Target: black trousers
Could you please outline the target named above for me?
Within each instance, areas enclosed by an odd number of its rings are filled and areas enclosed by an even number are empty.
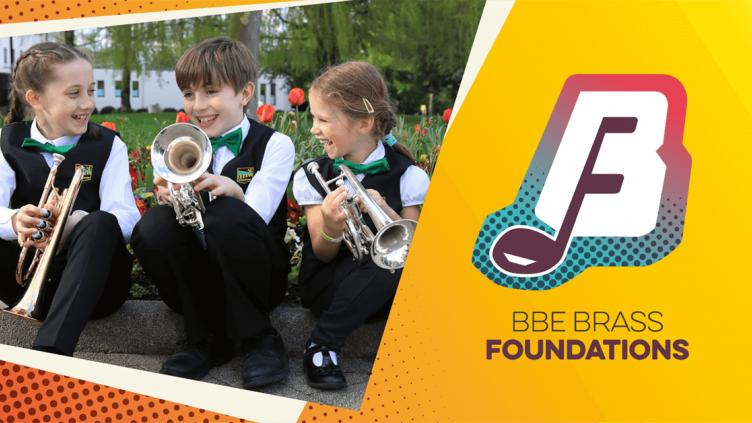
[[[396,292],[402,272],[402,268],[392,273],[379,267],[370,260],[360,265],[349,256],[336,258],[336,262],[327,264],[329,269],[322,269],[320,274],[309,279],[310,283],[319,285],[317,289],[301,290],[303,305],[308,308],[319,318],[311,337],[312,342],[326,346],[337,352],[341,351],[345,344],[346,338],[366,320],[375,317],[387,317]],[[315,297],[306,297],[304,292],[317,292]]]
[[[53,260],[47,278],[52,280],[43,287],[39,309],[44,320],[36,336],[34,347],[52,348],[71,357],[87,321],[112,314],[122,306],[130,290],[130,276],[133,264],[132,257],[126,248],[122,233],[116,218],[108,212],[96,211],[84,217],[74,228],[70,241]],[[15,281],[15,273],[21,250],[16,241],[0,240],[0,300],[10,306],[15,305],[26,292],[26,287],[22,287]],[[26,259],[33,257],[34,249],[30,249]]]
[[[161,297],[170,308],[184,315],[185,332],[189,343],[196,343],[211,335],[223,339],[246,339],[260,334],[271,327],[269,313],[282,301],[286,288],[288,262],[283,241],[275,238],[268,226],[253,209],[240,200],[230,197],[219,197],[206,205],[206,211],[203,216],[207,249],[202,251],[199,241],[190,227],[183,227],[178,223],[172,206],[160,206],[149,208],[135,228],[131,243],[141,265],[158,288]]]

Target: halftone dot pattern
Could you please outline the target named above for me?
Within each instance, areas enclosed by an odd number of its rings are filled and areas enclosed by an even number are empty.
[[[129,422],[133,423],[162,422],[174,423],[185,422],[244,422],[244,420],[213,412],[130,392],[8,362],[0,361],[0,423],[27,422],[64,422],[68,423],[81,422]]]
[[[111,16],[143,13],[158,12],[232,6],[260,3],[268,3],[281,2],[286,0],[241,1],[237,0],[221,1],[178,0],[171,1],[159,0],[155,1],[143,0],[114,0],[108,1],[98,0],[94,1],[90,0],[12,0],[10,1],[0,1],[0,24],[11,23],[30,22],[93,17]]]
[[[537,228],[552,236],[556,231],[535,216],[535,208],[545,181],[546,171],[529,171],[513,204],[490,215],[485,220],[475,244],[472,261],[474,266],[493,282],[504,287],[526,290],[548,290],[559,286],[575,277],[589,267],[629,267],[648,266],[664,258],[680,244],[683,236],[684,220],[687,199],[678,195],[674,198],[667,197],[662,200],[655,227],[650,233],[637,237],[573,237],[564,260],[559,267],[547,274],[535,277],[518,277],[506,275],[495,267],[490,257],[490,250],[495,239],[506,229],[512,226],[529,226]]]
[[[372,371],[360,409],[356,411],[314,403],[307,403],[297,423],[320,423],[329,422],[336,423],[359,422],[406,422],[445,421],[448,417],[441,412],[446,410],[441,387],[435,383],[447,371],[442,367],[444,358],[436,356],[437,350],[432,343],[437,339],[421,336],[423,329],[431,325],[431,317],[424,311],[419,297],[421,282],[404,272],[398,290]]]

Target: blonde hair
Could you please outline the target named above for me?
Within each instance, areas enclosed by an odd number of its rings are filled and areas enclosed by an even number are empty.
[[[309,91],[314,92],[327,102],[337,107],[353,122],[370,117],[374,117],[374,123],[371,134],[378,139],[383,139],[397,124],[396,109],[391,101],[386,84],[380,72],[372,65],[366,62],[352,61],[323,69],[310,86]],[[392,148],[415,163],[415,159],[409,149],[401,143],[395,143]]]
[[[25,93],[30,90],[43,93],[47,85],[55,79],[55,66],[62,64],[69,63],[79,59],[85,60],[91,64],[91,60],[87,54],[68,45],[51,42],[42,42],[34,45],[20,55],[13,68],[13,82],[12,99],[9,113],[5,120],[5,124],[22,121],[26,118],[26,106]]]

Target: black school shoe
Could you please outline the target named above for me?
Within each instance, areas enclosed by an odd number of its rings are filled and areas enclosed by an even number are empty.
[[[232,357],[233,349],[230,341],[222,343],[213,342],[212,338],[208,338],[196,344],[186,344],[185,348],[173,355],[163,363],[159,373],[194,380],[199,380],[206,376],[212,368],[219,366],[229,361]]]
[[[241,368],[242,372],[243,385],[245,389],[249,389],[269,384],[285,377],[289,374],[290,370],[288,362],[288,358],[281,335],[273,328],[264,333],[241,342],[244,358]]]
[[[308,346],[304,353],[303,364],[309,386],[320,389],[328,389],[333,390],[345,388],[347,384],[346,380],[338,365],[334,363],[329,354],[330,349],[322,345],[311,346],[310,339],[307,344]],[[316,366],[313,362],[313,357],[318,352],[322,352],[322,362],[321,366]]]

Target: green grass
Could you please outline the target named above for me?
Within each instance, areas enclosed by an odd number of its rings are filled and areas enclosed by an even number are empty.
[[[159,113],[115,113],[104,115],[93,115],[90,120],[95,123],[114,122],[121,136],[130,151],[139,146],[143,148],[151,145],[158,132],[167,125],[173,124],[176,120],[177,112],[161,112]],[[439,115],[433,116],[435,124],[426,127],[426,134],[416,133],[414,129],[416,125],[427,123],[428,117],[420,115],[397,115],[399,125],[392,131],[396,138],[411,150],[424,169],[429,169],[430,178],[438,152],[436,148],[441,144],[446,128]],[[312,122],[307,111],[298,113],[299,120],[296,131],[291,128],[292,119],[291,114],[286,112],[275,113],[273,122],[268,125],[288,135],[292,138],[296,151],[295,170],[307,159],[325,154],[323,150],[310,133]],[[427,157],[428,163],[422,163],[426,160],[421,158],[422,154]]]
[[[170,112],[161,112],[159,113],[116,113],[105,115],[92,115],[90,120],[95,123],[101,124],[103,122],[114,122],[122,136],[124,141],[130,150],[135,148],[138,143],[143,146],[151,145],[154,139],[161,128],[170,124],[175,123],[176,117],[176,113]]]
[[[138,142],[141,146],[151,145],[161,127],[174,123],[176,119],[176,113],[169,113],[162,112],[158,113],[115,113],[107,115],[93,115],[90,121],[100,124],[103,122],[112,122],[116,123],[117,127],[129,149],[135,148]],[[406,128],[411,128],[421,123],[425,116],[417,115],[398,115],[398,118],[403,118]],[[311,124],[306,122],[300,125],[301,130],[309,130]],[[119,120],[123,118],[123,123]]]

